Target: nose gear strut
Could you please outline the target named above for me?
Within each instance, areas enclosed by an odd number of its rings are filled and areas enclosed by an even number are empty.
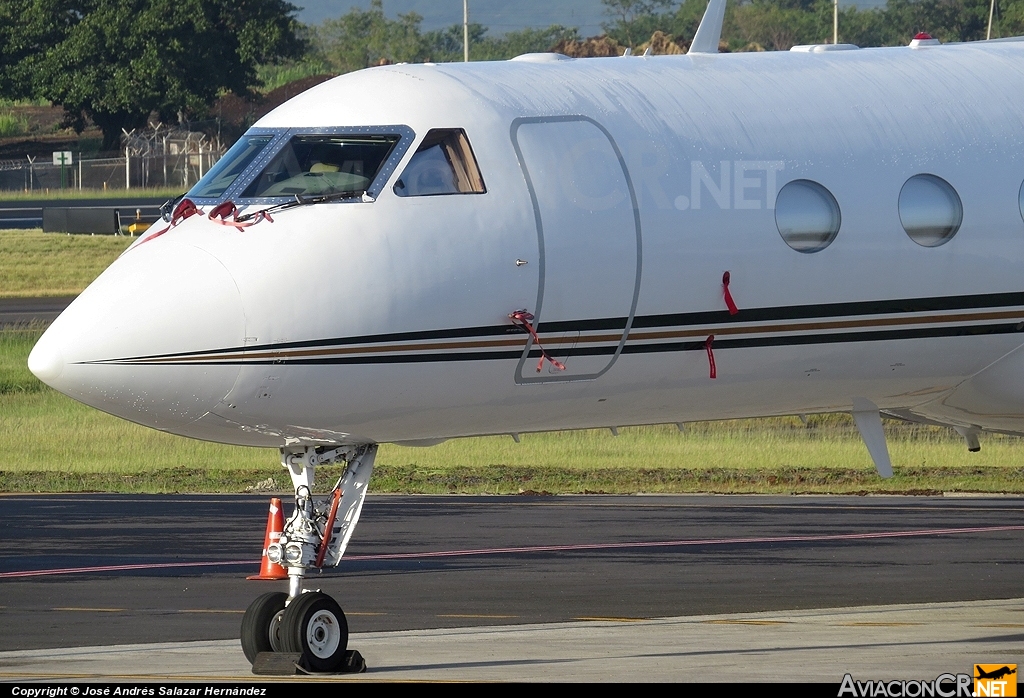
[[[353,654],[347,650],[348,624],[341,609],[332,598],[319,592],[306,592],[303,588],[303,580],[308,569],[339,564],[360,515],[377,450],[376,443],[356,446],[282,448],[281,453],[282,466],[289,472],[295,494],[295,507],[278,541],[267,547],[267,559],[288,569],[288,594],[267,594],[254,601],[243,617],[241,641],[246,657],[253,663],[260,652],[301,653],[301,664],[312,671],[331,672],[340,670]],[[316,500],[313,496],[314,473],[317,466],[338,463],[346,463],[345,470],[326,499]]]

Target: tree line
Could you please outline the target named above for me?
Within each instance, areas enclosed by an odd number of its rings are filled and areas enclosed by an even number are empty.
[[[839,9],[839,42],[866,47],[905,45],[919,32],[927,32],[944,42],[974,41],[986,38],[991,0],[888,0],[885,6],[861,10],[851,6]],[[731,50],[787,50],[796,44],[831,43],[833,34],[833,0],[745,0],[728,4],[723,29],[723,39]],[[609,36],[626,45],[633,46],[645,41],[657,30],[670,35],[676,44],[688,46],[708,4],[703,0],[601,0],[614,19],[604,26]],[[992,38],[1024,35],[1024,0],[998,0],[993,18]]]
[[[104,132],[103,150],[116,149],[123,131],[144,126],[154,112],[166,123],[204,116],[221,93],[251,96],[266,83],[321,73],[341,73],[387,63],[463,60],[462,25],[424,32],[421,17],[414,13],[388,18],[381,0],[315,26],[302,25],[295,17],[297,8],[284,0],[0,0],[0,99],[44,99],[65,109],[65,125],[80,130],[91,120]],[[606,18],[604,37],[583,39],[576,28],[557,25],[492,36],[484,25],[470,24],[470,60],[502,60],[527,52],[557,50],[573,55],[614,55],[627,48],[652,48],[655,53],[682,53],[689,45],[706,8],[706,0],[602,0]],[[985,39],[991,0],[889,0],[884,7],[862,10],[850,6],[839,11],[839,41],[865,46],[904,45],[920,30],[947,42]],[[832,0],[730,0],[721,37],[727,50],[786,50],[796,44],[830,42],[832,35]],[[1024,0],[999,0],[993,22],[993,37],[1024,34]]]

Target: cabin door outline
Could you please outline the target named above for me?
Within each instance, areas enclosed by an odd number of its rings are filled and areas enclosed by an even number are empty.
[[[625,345],[633,322],[640,294],[642,270],[642,234],[639,208],[634,186],[621,151],[609,131],[591,117],[572,115],[568,116],[534,117],[517,118],[511,124],[510,135],[530,196],[537,230],[539,257],[538,292],[535,308],[529,309],[535,317],[535,326],[557,343],[545,348],[557,360],[569,354],[566,372],[551,370],[545,361],[545,369],[540,372],[535,371],[540,353],[535,351],[533,337],[528,338],[524,351],[517,365],[514,378],[517,384],[531,384],[594,380],[605,374],[615,364]],[[537,190],[538,180],[543,181],[544,173],[532,175],[519,138],[521,126],[537,124],[561,124],[570,122],[581,122],[595,127],[605,139],[620,168],[629,201],[623,202],[631,208],[636,260],[631,289],[625,288],[624,300],[628,303],[628,312],[623,322],[615,323],[613,317],[589,318],[576,318],[576,322],[553,322],[544,327],[544,300],[549,268],[545,239],[545,227],[542,204]],[[573,372],[572,353],[592,354],[598,351],[605,353],[610,347],[605,343],[603,349],[587,348],[585,343],[572,341],[566,351],[566,338],[570,336],[580,337],[579,321],[591,327],[582,331],[582,335],[613,335],[621,330],[621,334],[606,364],[595,370],[583,373]],[[561,233],[551,230],[550,237]],[[629,235],[624,229],[622,241]],[[579,293],[585,293],[587,289],[581,288]]]

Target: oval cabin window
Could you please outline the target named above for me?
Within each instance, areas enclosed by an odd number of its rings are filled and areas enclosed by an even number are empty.
[[[809,253],[820,251],[829,245],[838,234],[841,223],[841,215],[839,206],[832,194],[823,186],[810,180],[795,180],[786,184],[778,193],[775,208],[776,223],[780,234],[787,245],[800,252]]]
[[[899,214],[902,225],[909,237],[918,244],[927,247],[939,246],[949,241],[957,232],[962,222],[963,214],[962,203],[957,193],[949,183],[939,177],[928,174],[921,174],[911,177],[904,185],[899,196]]]

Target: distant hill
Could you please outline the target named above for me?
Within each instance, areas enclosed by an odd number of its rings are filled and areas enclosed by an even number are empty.
[[[582,37],[593,36],[603,33],[601,24],[608,21],[601,0],[469,0],[470,19],[489,28],[491,36],[528,27],[543,28],[555,24],[578,27]],[[462,0],[383,0],[385,13],[390,17],[414,11],[423,17],[422,29],[428,31],[462,23]],[[297,17],[306,24],[315,24],[346,13],[353,7],[369,9],[371,0],[292,0],[293,4],[302,7]],[[855,5],[862,9],[886,5],[884,0],[840,0],[840,7]]]
[[[541,28],[556,24],[578,27],[582,35],[587,36],[601,33],[601,23],[607,21],[601,0],[480,0],[469,0],[470,20],[488,27],[492,36],[529,27]],[[389,17],[414,11],[423,17],[422,29],[427,31],[462,23],[463,0],[384,0],[384,10]],[[303,23],[312,24],[347,13],[352,7],[369,9],[371,0],[291,0],[302,8],[297,16]]]

